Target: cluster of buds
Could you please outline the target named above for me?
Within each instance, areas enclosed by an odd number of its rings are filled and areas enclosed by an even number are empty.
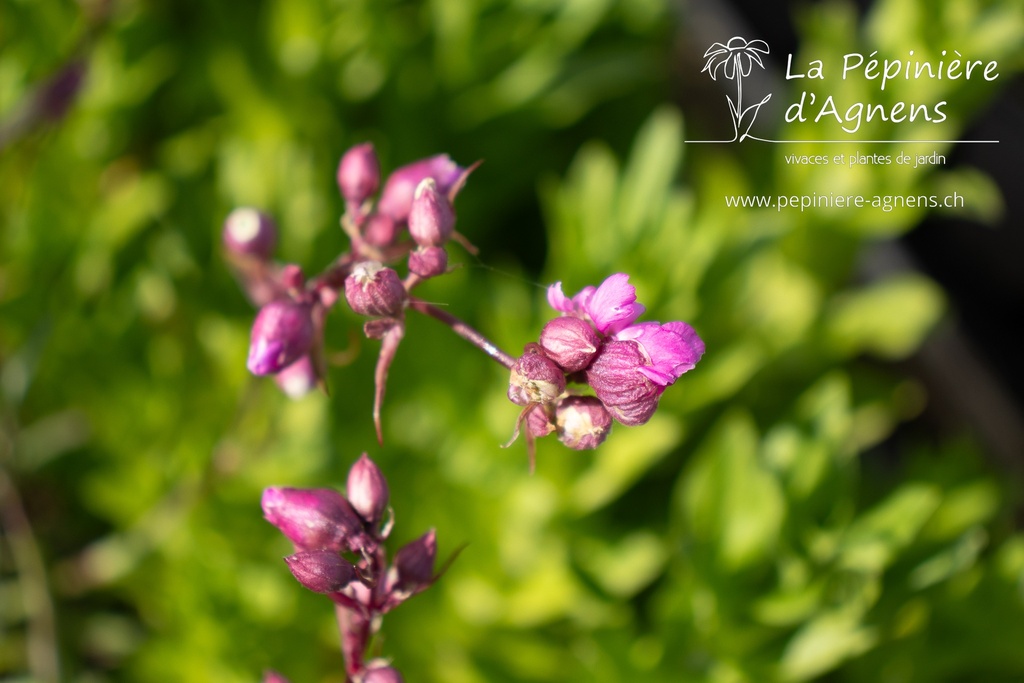
[[[693,367],[704,353],[704,344],[692,327],[682,322],[635,322],[644,311],[626,274],[613,274],[597,287],[587,287],[569,299],[558,282],[548,289],[548,303],[562,315],[546,324],[537,342],[528,344],[519,359],[509,355],[451,314],[412,296],[414,286],[448,271],[447,245],[454,238],[473,250],[455,230],[453,201],[475,166],[461,167],[444,154],[420,160],[395,170],[381,187],[380,167],[372,145],[366,142],[349,149],[338,164],[337,183],[346,207],[340,223],[352,243],[323,273],[307,281],[298,265],[277,265],[271,261],[277,233],[271,218],[253,209],[236,209],[226,219],[223,237],[228,258],[259,311],[252,329],[248,366],[255,375],[273,375],[287,395],[297,397],[324,383],[326,354],[322,346],[325,313],[340,299],[364,319],[364,336],[381,342],[376,368],[373,416],[379,442],[383,443],[381,412],[388,372],[406,331],[405,316],[411,310],[434,317],[511,371],[508,399],[523,407],[515,428],[516,436],[525,422],[531,457],[533,439],[553,433],[571,449],[592,449],[604,442],[614,421],[630,426],[645,424],[654,413],[664,389]],[[407,264],[404,278],[391,265],[403,258]],[[566,388],[571,384],[589,386],[590,392]]]
[[[645,424],[655,412],[664,389],[696,365],[704,352],[704,344],[693,328],[683,322],[635,322],[646,309],[636,301],[636,293],[626,274],[618,273],[607,278],[599,287],[588,286],[571,298],[564,295],[560,281],[548,288],[547,299],[552,308],[563,314],[545,324],[538,342],[528,344],[511,369],[508,398],[523,407],[515,433],[525,421],[528,440],[554,433],[568,447],[579,450],[596,448],[607,436],[614,420],[628,426]],[[580,395],[567,389],[569,382],[589,386],[595,395]]]
[[[439,578],[434,572],[437,539],[433,530],[400,548],[389,563],[384,543],[390,532],[393,520],[388,501],[388,485],[379,469],[364,453],[349,471],[345,496],[332,489],[301,489],[274,487],[265,489],[262,498],[263,515],[293,543],[295,552],[284,559],[294,577],[307,589],[328,596],[335,604],[348,680],[354,683],[401,683],[402,676],[386,660],[366,658],[370,638],[380,625],[382,616],[412,596],[430,587]],[[269,672],[263,681],[286,681],[280,674]]]
[[[340,222],[352,246],[332,262],[322,274],[307,281],[299,265],[278,265],[272,260],[278,234],[271,217],[253,208],[239,208],[230,213],[223,226],[223,243],[227,257],[250,299],[259,309],[251,334],[248,369],[257,376],[272,375],[286,395],[297,399],[318,386],[324,388],[326,357],[323,346],[324,317],[337,301],[344,300],[353,312],[366,318],[364,336],[382,341],[377,367],[374,419],[381,440],[380,411],[388,370],[405,331],[404,310],[414,302],[409,292],[422,281],[448,272],[447,242],[455,238],[472,251],[472,247],[455,230],[455,213],[452,202],[475,166],[463,168],[443,154],[413,162],[392,172],[375,202],[381,183],[380,167],[372,144],[364,142],[348,150],[342,157],[337,170],[338,186],[346,207]],[[390,264],[405,259],[407,274],[403,278]]]

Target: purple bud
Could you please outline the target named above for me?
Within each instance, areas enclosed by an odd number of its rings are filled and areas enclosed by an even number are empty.
[[[530,344],[523,355],[513,364],[510,374],[508,397],[515,404],[523,406],[533,403],[547,404],[553,402],[564,392],[566,385],[564,373],[554,362],[545,356],[535,344]]]
[[[646,423],[656,410],[660,396],[664,388],[651,381],[640,369],[646,362],[646,358],[639,344],[632,340],[613,340],[604,343],[586,371],[587,382],[594,390],[597,396],[617,420],[628,427]]]
[[[526,422],[528,433],[535,438],[545,437],[555,431],[556,426],[548,412],[548,407],[544,406],[536,406],[526,415]]]
[[[398,671],[398,670],[385,664],[370,666],[365,672],[364,676],[361,680],[361,683],[404,683],[404,679]]]
[[[386,480],[377,465],[364,453],[349,470],[347,481],[347,497],[352,507],[372,529],[378,525],[388,504],[389,491]]]
[[[549,357],[568,373],[580,371],[587,367],[597,352],[600,345],[600,338],[592,326],[580,318],[569,316],[563,316],[552,320],[546,324],[541,333],[539,342],[545,353]]]
[[[372,246],[379,247],[385,247],[393,245],[397,239],[399,234],[399,225],[390,217],[384,214],[376,213],[369,216],[365,223],[363,230],[363,239]]]
[[[269,670],[264,672],[262,683],[290,683],[288,679],[278,672],[271,670]]]
[[[319,377],[315,367],[308,354],[301,357],[296,361],[279,372],[274,377],[275,382],[289,398],[298,399],[306,395],[316,387],[319,381]]]
[[[443,247],[434,246],[420,247],[410,253],[408,259],[408,267],[411,272],[423,278],[431,278],[445,273],[447,269],[447,253]]]
[[[443,246],[451,236],[454,229],[455,219],[454,211],[447,197],[440,193],[436,182],[431,178],[426,178],[416,187],[408,218],[408,226],[410,234],[415,242],[422,247],[429,246]]]
[[[229,253],[239,256],[249,256],[264,260],[269,259],[276,245],[277,237],[275,226],[271,218],[265,214],[253,208],[244,207],[234,209],[224,221],[222,236],[225,247]]]
[[[562,400],[556,408],[556,420],[560,442],[575,450],[583,450],[594,449],[604,441],[610,431],[612,423],[612,416],[598,398],[587,396],[571,396]]]
[[[299,489],[283,487],[271,487],[264,490],[261,503],[265,518],[274,525],[301,550],[358,550],[365,541],[362,521],[346,499],[337,491],[330,489]]]
[[[338,591],[354,580],[356,575],[354,566],[334,552],[324,550],[300,551],[284,559],[294,577],[306,588],[317,593],[329,593]]]
[[[346,151],[340,161],[337,171],[337,181],[341,194],[347,202],[357,207],[362,204],[376,192],[379,186],[380,178],[380,172],[379,163],[372,143],[367,142],[353,147]]]
[[[399,549],[395,555],[393,564],[396,576],[395,584],[401,590],[415,592],[428,586],[434,580],[433,571],[436,553],[436,532],[432,529],[424,535]]]
[[[294,264],[287,264],[281,269],[280,276],[281,283],[286,289],[300,291],[305,287],[305,276],[301,266]]]
[[[407,293],[397,272],[375,261],[366,261],[355,265],[351,273],[345,280],[345,293],[347,301],[352,310],[361,315],[372,316],[395,316],[401,311],[406,299]]]
[[[408,218],[414,195],[416,189],[425,178],[432,178],[436,183],[438,192],[446,196],[463,180],[467,170],[459,166],[446,155],[439,155],[419,160],[395,170],[389,177],[385,184],[378,202],[378,211],[390,216],[397,222],[402,223]]]
[[[254,375],[263,375],[276,373],[295,362],[309,351],[313,343],[314,329],[310,306],[289,300],[277,300],[264,305],[260,310],[253,324],[247,366]]]

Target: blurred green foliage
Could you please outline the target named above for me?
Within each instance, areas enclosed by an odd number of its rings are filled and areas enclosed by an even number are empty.
[[[265,485],[341,486],[350,463],[366,449],[390,478],[398,543],[436,526],[442,555],[469,543],[442,582],[386,618],[381,647],[410,682],[587,681],[1011,681],[1024,675],[1024,542],[1011,517],[1018,492],[988,468],[971,438],[906,444],[892,463],[875,449],[925,404],[924,388],[885,363],[910,357],[944,314],[943,292],[925,277],[905,273],[858,285],[855,270],[871,241],[912,229],[924,209],[788,212],[725,208],[725,194],[928,193],[947,186],[970,192],[973,215],[991,218],[1000,208],[992,183],[975,172],[889,166],[817,175],[758,145],[687,148],[681,115],[670,105],[676,32],[689,20],[660,0],[386,0],[271,0],[249,3],[12,1],[0,6],[0,112],[9,122],[36,84],[77,54],[89,65],[84,90],[65,119],[21,131],[0,158],[0,494],[27,510],[32,529],[5,524],[0,559],[0,677],[27,682],[55,647],[67,681],[254,681],[269,666],[298,682],[344,680],[331,607],[293,582],[280,559],[289,546],[260,516],[259,493]],[[362,351],[356,364],[331,371],[331,394],[292,403],[243,367],[252,313],[218,256],[220,221],[237,204],[265,207],[282,225],[281,257],[316,271],[344,246],[332,171],[343,149],[367,138],[378,146],[385,169],[443,150],[462,163],[486,159],[459,199],[460,229],[482,248],[482,257],[422,289],[512,352],[537,335],[546,317],[542,283],[562,280],[570,292],[619,270],[630,273],[651,320],[689,320],[707,341],[706,359],[665,394],[659,414],[644,428],[618,428],[598,452],[578,453],[541,441],[537,476],[528,476],[522,445],[503,450],[518,410],[504,399],[505,372],[432,321],[413,317],[393,370],[384,417],[386,449],[375,445],[370,418],[374,342],[359,341],[355,316],[334,313],[328,330],[331,346]],[[1005,79],[1024,65],[1024,9],[1021,2],[880,2],[861,23],[850,5],[829,2],[800,11],[801,52],[821,59],[851,50],[957,47],[999,61]],[[915,96],[951,102],[944,134],[954,140],[989,94],[973,82],[931,81]],[[870,136],[896,137],[880,123]]]

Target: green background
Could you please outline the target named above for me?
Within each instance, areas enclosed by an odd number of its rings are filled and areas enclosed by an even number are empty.
[[[696,94],[679,83],[702,81],[700,54],[718,35],[703,34],[688,6],[654,0],[281,0],[251,3],[9,0],[0,7],[0,501],[0,679],[14,681],[255,681],[271,667],[297,682],[345,680],[331,605],[295,584],[281,559],[291,548],[260,514],[259,493],[268,485],[343,487],[346,470],[364,450],[381,466],[391,485],[396,545],[436,527],[441,558],[467,545],[440,583],[387,616],[377,646],[411,682],[594,681],[1020,681],[1024,671],[1024,541],[1013,519],[1021,491],[969,428],[929,429],[929,393],[910,370],[930,332],[952,323],[943,290],[919,272],[871,268],[871,254],[924,219],[925,209],[782,212],[725,208],[723,194],[945,194],[951,188],[968,198],[967,218],[995,221],[1002,203],[993,182],[970,168],[813,169],[785,164],[783,153],[815,153],[817,146],[696,146],[677,104],[725,121],[727,85]],[[385,170],[443,151],[464,165],[484,159],[458,199],[459,230],[482,249],[479,259],[453,249],[459,269],[418,291],[516,353],[549,318],[543,287],[559,279],[571,293],[614,272],[629,272],[650,320],[690,321],[708,344],[705,359],[666,393],[656,417],[643,428],[618,428],[597,452],[571,452],[550,438],[540,442],[537,473],[530,477],[523,443],[503,450],[519,410],[504,398],[508,373],[434,321],[412,315],[390,379],[381,449],[370,420],[376,342],[360,339],[360,320],[340,308],[328,318],[328,345],[360,352],[354,364],[330,370],[330,393],[293,402],[244,369],[252,311],[219,254],[221,221],[233,207],[253,204],[273,214],[282,230],[279,257],[316,273],[345,248],[334,171],[344,149],[365,139],[375,143]],[[1024,4],[879,0],[866,14],[837,1],[793,10],[801,58],[836,64],[846,52],[935,53],[947,47],[1001,64],[999,81],[923,81],[883,94],[862,79],[819,85],[847,101],[949,101],[945,125],[866,125],[865,138],[957,137],[1024,64]],[[34,88],[75,57],[88,65],[83,89],[65,117],[44,121],[27,109]],[[834,135],[824,126],[790,126],[784,134],[810,139]]]

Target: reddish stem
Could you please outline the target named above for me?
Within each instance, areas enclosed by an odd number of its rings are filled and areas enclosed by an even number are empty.
[[[449,326],[456,334],[480,349],[490,357],[511,371],[516,359],[506,353],[491,342],[478,331],[456,317],[440,309],[433,305],[411,297],[407,307],[434,318]]]

